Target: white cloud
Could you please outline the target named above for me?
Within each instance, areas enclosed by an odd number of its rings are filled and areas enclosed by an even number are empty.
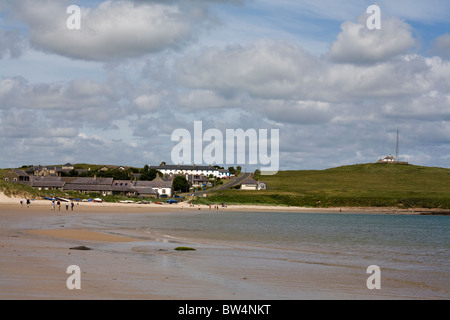
[[[340,63],[363,64],[383,62],[402,54],[406,54],[415,44],[410,26],[397,18],[382,19],[381,30],[371,30],[366,27],[366,17],[362,16],[359,23],[349,22],[351,21],[344,22],[341,26],[342,31],[338,36],[337,40],[333,43],[330,49],[329,55],[332,60]]]
[[[185,94],[181,94],[178,100],[180,107],[188,109],[215,108],[224,108],[237,105],[228,100],[223,97],[219,95],[213,90],[193,90]]]
[[[302,48],[281,42],[268,42],[244,46],[234,46],[223,49],[206,49],[194,56],[184,57],[175,65],[179,83],[188,88],[208,92],[231,100],[246,95],[255,99],[282,100],[304,100],[330,102],[353,102],[365,99],[400,98],[408,95],[417,96],[436,86],[443,88],[449,79],[445,72],[446,65],[437,61],[433,63],[429,60],[417,55],[404,55],[379,64],[336,64],[308,54]]]
[[[450,34],[445,34],[440,36],[435,40],[435,41],[431,50],[432,53],[436,54],[445,59],[450,60]]]
[[[66,12],[68,1],[46,1],[44,5],[42,1],[28,0],[15,5],[17,17],[27,23],[30,31],[30,43],[37,49],[79,59],[101,61],[107,61],[131,57],[136,57],[170,48],[178,47],[191,40],[194,35],[194,28],[205,20],[206,11],[200,7],[190,8],[186,6],[179,6],[175,3],[156,3],[148,2],[116,1],[108,0],[101,3],[97,8],[81,8],[81,30],[69,30],[66,26],[66,21],[69,16]]]
[[[253,45],[243,46],[231,46],[224,49],[207,49],[199,55],[182,58],[176,66],[180,83],[191,88],[214,90],[225,96],[232,96],[244,92],[253,97],[262,98],[288,98],[294,96],[301,96],[309,91],[311,78],[318,76],[321,70],[321,65],[318,60],[298,47],[284,42],[262,42]]]
[[[156,110],[161,107],[162,104],[167,95],[167,92],[162,91],[164,92],[160,92],[152,94],[144,94],[140,95],[134,99],[133,100],[133,105],[136,106],[139,111],[143,111],[146,112]]]
[[[38,159],[39,163],[88,162],[140,165],[170,160],[171,134],[176,127],[193,130],[193,120],[202,120],[205,128],[280,129],[280,149],[283,169],[320,168],[357,162],[372,161],[396,150],[392,135],[398,127],[402,134],[402,152],[417,164],[448,163],[450,64],[445,58],[448,36],[444,35],[436,40],[435,49],[440,49],[440,57],[428,58],[410,52],[416,43],[412,26],[396,18],[388,18],[382,1],[382,30],[366,30],[365,23],[344,22],[340,31],[337,25],[364,12],[367,6],[353,0],[338,4],[330,0],[297,2],[282,0],[276,5],[263,1],[265,8],[258,8],[259,0],[240,7],[229,8],[223,3],[240,1],[211,0],[97,1],[82,10],[82,31],[69,31],[65,26],[67,1],[8,0],[1,8],[15,9],[10,18],[29,27],[30,39],[3,34],[11,42],[0,44],[0,56],[9,58],[16,54],[19,59],[0,60],[0,162],[5,166],[28,164]],[[327,37],[318,36],[316,41],[329,44],[329,53],[321,56],[313,54],[302,39],[331,30]],[[190,42],[216,14],[226,22],[196,42]],[[35,48],[24,52],[22,47],[28,40]],[[296,15],[306,20],[297,28]],[[335,43],[330,43],[330,34],[337,36]],[[320,31],[310,30],[306,26],[317,27]],[[293,19],[277,26],[285,18]],[[418,13],[410,11],[404,14],[410,16]]]
[[[24,78],[6,78],[0,81],[0,108],[9,109],[14,108],[47,110],[52,109],[57,111],[70,110],[76,111],[80,113],[86,108],[90,108],[101,107],[108,103],[113,105],[117,99],[114,90],[108,86],[88,79],[57,83],[59,82],[47,83],[29,84]]]

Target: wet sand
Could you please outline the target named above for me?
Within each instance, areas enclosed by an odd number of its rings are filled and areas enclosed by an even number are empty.
[[[250,248],[192,238],[188,239],[172,237],[168,234],[159,234],[152,229],[145,232],[137,230],[121,230],[92,224],[90,219],[98,215],[114,218],[118,215],[125,217],[129,214],[166,214],[176,216],[185,212],[198,210],[198,206],[179,205],[82,203],[75,206],[74,211],[61,206],[61,210],[52,211],[50,201],[33,201],[28,209],[25,203],[21,208],[17,198],[0,203],[0,299],[229,299],[397,299],[403,297],[385,292],[373,292],[365,289],[366,273],[347,266],[332,266],[333,272],[329,271],[330,266],[311,264],[307,262],[274,261],[264,258],[264,248]],[[81,270],[81,290],[68,290],[66,280],[71,275],[66,272],[69,265],[78,265]],[[275,210],[267,207],[229,206],[219,210],[223,212],[234,210]],[[341,212],[340,209],[316,210],[305,208],[283,208],[292,211],[327,212]],[[195,251],[174,251],[177,246],[195,247]],[[86,246],[92,249],[88,251],[70,249],[77,246]],[[391,209],[371,210],[366,212],[389,213]],[[343,210],[349,214],[359,209]],[[208,206],[201,206],[200,210],[209,210]],[[77,221],[75,229],[69,224]]]

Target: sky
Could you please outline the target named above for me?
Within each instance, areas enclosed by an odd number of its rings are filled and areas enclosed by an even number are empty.
[[[23,165],[55,165],[69,162],[136,166],[174,164],[172,153],[178,142],[171,138],[176,129],[191,132],[192,142],[204,148],[210,143],[203,137],[195,142],[194,123],[201,122],[203,130],[213,129],[224,133],[228,130],[279,130],[279,170],[323,169],[359,163],[370,163],[396,152],[396,131],[400,131],[399,140],[400,160],[423,166],[450,167],[450,0],[321,1],[277,0],[98,0],[91,1],[63,0],[3,0],[0,4],[0,168],[19,167]],[[369,30],[367,8],[375,3],[380,9],[380,29]],[[250,163],[248,154],[246,160],[214,163],[225,167],[241,165],[247,172],[259,168],[261,163]],[[80,29],[67,28],[73,12],[66,13],[70,4],[80,7]]]

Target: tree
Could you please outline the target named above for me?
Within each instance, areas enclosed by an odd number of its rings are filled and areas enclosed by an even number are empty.
[[[230,174],[235,174],[235,168],[233,167],[228,167],[228,172],[229,170]]]
[[[241,166],[237,166],[236,169],[236,173],[234,174],[239,175],[242,169],[242,167]]]
[[[184,176],[178,175],[180,176],[176,176],[173,181],[173,187],[174,191],[187,192],[189,191],[190,187],[189,183],[188,182]]]
[[[78,177],[79,174],[77,170],[75,169],[73,169],[69,171],[69,176],[72,177]]]
[[[140,180],[150,181],[155,179],[157,175],[157,174],[161,174],[161,172],[155,169],[152,169],[148,170],[148,167],[146,171],[145,172],[145,167],[141,174]]]

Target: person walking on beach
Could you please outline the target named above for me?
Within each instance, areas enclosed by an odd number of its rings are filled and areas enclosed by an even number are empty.
[[[58,199],[57,203],[58,207],[58,211],[60,211],[61,205],[60,206],[60,202]]]
[[[72,203],[71,201],[71,209],[73,212],[74,205],[73,201]]]
[[[26,200],[27,206],[28,209],[30,204],[30,199],[28,199]]]
[[[21,207],[23,207],[23,203],[24,201],[23,196],[20,201]]]
[[[51,210],[54,211],[55,209],[55,200],[52,200],[51,207],[52,205]]]

